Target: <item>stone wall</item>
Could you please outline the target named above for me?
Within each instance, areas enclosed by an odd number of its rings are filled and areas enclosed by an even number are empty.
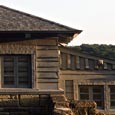
[[[24,94],[20,95],[15,95],[11,94],[13,95],[0,95],[0,115],[33,115],[37,114],[52,115],[54,109],[54,105],[51,97],[49,96],[51,95],[22,95]]]
[[[72,79],[71,75],[69,78],[65,77],[62,77],[64,78],[60,80],[60,81],[62,88],[66,90],[65,88],[64,81],[67,80],[73,80],[74,90],[73,94],[74,96],[74,100],[79,100],[79,86],[83,85],[86,86],[103,86],[103,91],[104,101],[103,105],[104,103],[103,107],[105,107],[99,110],[102,111],[107,114],[114,115],[115,114],[115,110],[113,108],[111,111],[110,104],[110,86],[114,86],[115,85],[115,81],[113,80],[77,80],[77,77],[76,79]]]
[[[27,54],[31,55],[32,67],[32,88],[36,88],[40,90],[58,90],[58,72],[59,70],[58,55],[57,38],[45,38],[47,39],[30,40],[14,42],[0,43],[0,55],[9,54]],[[2,77],[2,72],[0,75],[0,82]],[[2,59],[0,57],[0,63]],[[0,68],[2,68],[1,65]]]
[[[88,90],[89,99],[92,100],[93,100],[93,88],[96,87],[101,87],[102,92],[100,98],[101,101],[102,99],[102,106],[98,106],[99,110],[107,114],[115,114],[115,109],[111,107],[111,101],[110,87],[113,86],[115,87],[115,71],[114,64],[115,66],[115,61],[104,58],[100,58],[99,56],[94,56],[83,53],[77,52],[68,48],[64,47],[60,47],[60,73],[59,85],[64,91],[65,95],[69,97],[69,93],[67,95],[67,92],[70,92],[71,94],[71,100],[80,100],[80,88],[81,86],[85,87],[86,86]],[[99,60],[103,61],[102,67],[100,68],[98,64]],[[66,86],[68,82],[70,85]],[[67,81],[71,81],[71,85],[70,82]]]

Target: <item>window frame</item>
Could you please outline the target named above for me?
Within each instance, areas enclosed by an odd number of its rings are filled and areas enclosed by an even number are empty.
[[[97,104],[97,107],[98,109],[104,109],[104,86],[103,85],[80,85],[78,86],[79,92],[78,94],[79,94],[79,98],[80,100],[92,100],[96,102],[98,101],[102,102],[102,106],[98,106],[98,104]],[[88,97],[89,99],[80,99],[80,94],[82,94],[80,93],[80,87],[85,87],[86,88],[87,87],[88,88],[88,92],[86,94],[88,94],[89,97]],[[101,94],[99,92],[97,93],[96,92],[94,93],[93,89],[94,90],[94,88],[98,87],[100,89],[101,88],[102,91],[101,91]],[[94,99],[94,94],[101,95],[101,99]],[[102,92],[103,91],[103,92]],[[85,94],[85,93],[84,93]]]
[[[109,95],[110,93],[109,98],[109,104],[110,108],[109,106],[110,109],[115,109],[115,106],[111,106],[111,103],[113,100],[114,102],[115,102],[115,98],[114,100],[112,98],[112,101],[111,100],[111,94],[113,95],[115,95],[115,92],[112,91],[112,94],[111,92],[111,88],[115,87],[115,85],[110,85],[109,88]]]
[[[1,61],[1,80],[2,82],[1,87],[4,88],[32,88],[32,58],[30,54],[3,54],[5,55],[0,55]],[[13,70],[15,75],[13,76],[15,76],[14,80],[14,84],[10,85],[5,85],[4,82],[4,65],[5,67],[4,62],[4,57],[7,57],[7,56],[11,57],[9,56],[13,57],[14,66],[14,70]],[[28,72],[30,73],[27,73],[27,80],[28,84],[24,85],[26,84],[21,85],[20,83],[19,85],[19,75],[17,75],[21,72],[18,71],[19,67],[18,68],[19,64],[19,59],[18,61],[19,57],[22,57],[20,56],[24,57],[23,56],[26,57],[28,62],[27,63],[27,68],[28,66],[27,71]],[[16,61],[17,59],[17,63]]]
[[[73,100],[74,98],[74,81],[72,80],[65,80],[65,97],[66,96],[68,100]],[[69,82],[73,83],[70,85],[71,84],[67,85],[66,83]],[[68,86],[70,89],[73,89],[68,91],[67,92],[68,88],[67,90]],[[67,95],[70,94],[71,96],[71,98]],[[71,88],[69,87],[72,86]]]

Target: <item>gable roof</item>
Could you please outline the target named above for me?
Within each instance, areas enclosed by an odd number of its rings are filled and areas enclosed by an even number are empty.
[[[74,29],[60,24],[56,23],[52,21],[47,20],[39,17],[35,16],[19,11],[9,8],[5,6],[0,5],[0,31],[53,31],[51,32],[55,31],[59,31],[62,32],[62,31],[66,32],[70,32],[79,33],[77,34],[81,33],[81,30]]]

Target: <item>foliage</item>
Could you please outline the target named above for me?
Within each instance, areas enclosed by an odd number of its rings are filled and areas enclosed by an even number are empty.
[[[101,45],[95,44],[91,45],[87,44],[83,44],[79,46],[73,46],[69,47],[77,51],[85,53],[92,55],[101,57],[110,59],[115,60],[115,45],[107,45],[103,44]]]

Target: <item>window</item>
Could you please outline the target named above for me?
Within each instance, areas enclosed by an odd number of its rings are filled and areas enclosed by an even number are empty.
[[[93,100],[97,103],[97,107],[99,108],[103,108],[104,104],[103,105],[104,101],[104,96],[103,92],[104,94],[103,90],[103,86],[89,86],[81,85],[83,86],[79,86],[79,99],[82,100]]]
[[[67,98],[67,99],[72,100],[74,99],[74,94],[73,89],[74,91],[73,86],[73,80],[66,80],[65,83],[65,94]]]
[[[2,74],[3,72],[2,77],[2,86],[6,88],[12,87],[13,88],[27,88],[31,87],[31,56],[29,55],[3,55],[2,57],[1,55],[2,61]]]
[[[110,108],[115,109],[115,86],[110,86]]]

